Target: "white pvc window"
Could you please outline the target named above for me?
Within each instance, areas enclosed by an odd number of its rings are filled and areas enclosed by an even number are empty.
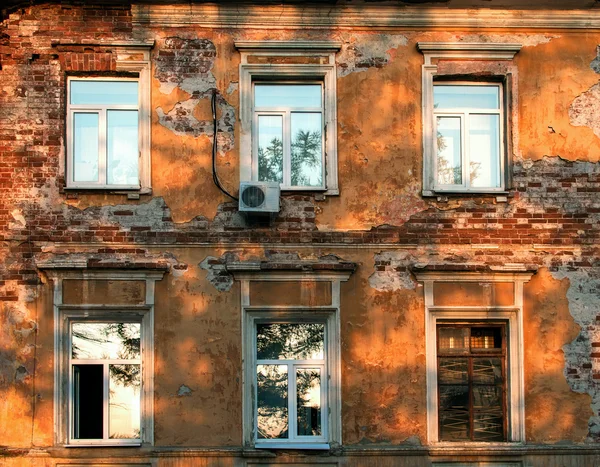
[[[130,322],[108,321],[82,321],[70,321],[69,332],[69,355],[68,372],[70,435],[70,444],[102,444],[106,443],[137,444],[141,443],[142,383],[142,322]]]
[[[327,386],[326,322],[268,322],[256,321],[254,330],[255,354],[254,384],[256,388],[254,406],[255,443],[269,445],[302,445],[308,443],[326,443],[328,427]]]
[[[434,83],[433,92],[434,143],[435,153],[434,164],[434,188],[440,191],[496,191],[504,189],[504,171],[502,85],[494,83],[445,83]]]
[[[67,186],[77,188],[140,188],[140,126],[139,83],[137,79],[121,79],[69,78],[68,83],[67,134],[68,139]]]
[[[282,189],[302,188],[307,189],[325,189],[324,162],[324,105],[323,84],[307,82],[265,83],[253,83],[253,166],[256,172],[253,178],[262,181],[280,182]]]

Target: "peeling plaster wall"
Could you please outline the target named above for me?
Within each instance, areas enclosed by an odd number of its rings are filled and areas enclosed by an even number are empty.
[[[91,268],[169,267],[169,272],[156,288],[155,438],[157,447],[239,447],[242,439],[240,289],[224,266],[236,260],[289,261],[324,258],[356,262],[359,268],[342,288],[342,426],[344,445],[416,448],[426,443],[425,340],[422,290],[409,270],[415,265],[485,267],[516,263],[540,270],[526,287],[525,319],[527,443],[595,446],[600,440],[600,335],[596,305],[600,288],[600,193],[599,32],[505,32],[315,29],[294,30],[173,27],[133,28],[128,6],[85,7],[63,4],[26,7],[0,24],[0,187],[4,205],[0,211],[0,383],[0,444],[14,448],[49,447],[53,441],[53,325],[52,290],[35,264],[68,258]],[[340,197],[308,193],[284,193],[281,212],[273,224],[250,224],[212,183],[212,95],[216,97],[219,176],[234,194],[239,183],[238,58],[234,40],[340,40],[343,49],[337,55],[338,144]],[[513,183],[506,203],[491,196],[451,197],[447,200],[422,197],[421,55],[416,48],[417,41],[518,42],[524,45],[511,66],[516,73]],[[152,194],[130,201],[122,194],[65,191],[64,174],[65,75],[69,74],[115,74],[115,52],[105,45],[76,46],[82,42],[124,41],[142,38],[157,41],[152,53]],[[504,64],[477,64],[479,73],[506,72]],[[466,69],[459,63],[440,63],[441,71],[454,75]],[[56,35],[75,45],[55,45]],[[177,464],[163,459],[157,465]]]

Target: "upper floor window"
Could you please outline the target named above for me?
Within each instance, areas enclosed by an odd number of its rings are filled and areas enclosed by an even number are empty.
[[[513,59],[522,45],[509,43],[467,43],[419,42],[418,47],[425,57],[422,72],[423,100],[423,195],[477,193],[501,194],[511,187],[511,158],[516,118],[515,82],[516,68]],[[479,76],[489,76],[490,82],[481,82]]]
[[[68,139],[67,186],[75,188],[120,188],[127,189],[140,187],[140,131],[139,84],[137,79],[89,79],[70,78],[68,82],[67,135]]]
[[[335,55],[340,46],[337,42],[325,42],[244,41],[235,43],[241,54],[240,77],[240,115],[241,125],[240,148],[240,181],[278,181],[282,190],[305,190],[321,191],[328,195],[338,194],[337,163],[337,140]]]
[[[323,140],[324,134],[324,125],[323,86],[322,82],[278,83],[258,82],[254,84],[253,114],[253,153],[258,171],[257,180],[279,182],[284,190],[302,187],[325,189]]]
[[[501,84],[483,83],[434,83],[433,92],[433,113],[435,129],[434,133],[436,152],[434,164],[435,182],[435,190],[442,191],[500,190],[504,188],[504,166],[503,133],[502,88]]]

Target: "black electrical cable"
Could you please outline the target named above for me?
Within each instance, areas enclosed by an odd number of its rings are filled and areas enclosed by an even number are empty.
[[[212,169],[213,181],[218,188],[225,194],[234,200],[239,202],[239,199],[228,192],[222,185],[219,179],[217,172],[217,130],[218,125],[216,109],[216,96],[217,92],[215,89],[212,94],[211,103],[212,114],[213,120],[213,135],[212,158]]]

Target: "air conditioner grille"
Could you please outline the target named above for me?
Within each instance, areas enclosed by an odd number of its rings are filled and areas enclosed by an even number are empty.
[[[243,203],[247,206],[251,208],[258,208],[264,203],[265,199],[265,194],[262,188],[255,186],[249,186],[245,187],[241,195]]]

